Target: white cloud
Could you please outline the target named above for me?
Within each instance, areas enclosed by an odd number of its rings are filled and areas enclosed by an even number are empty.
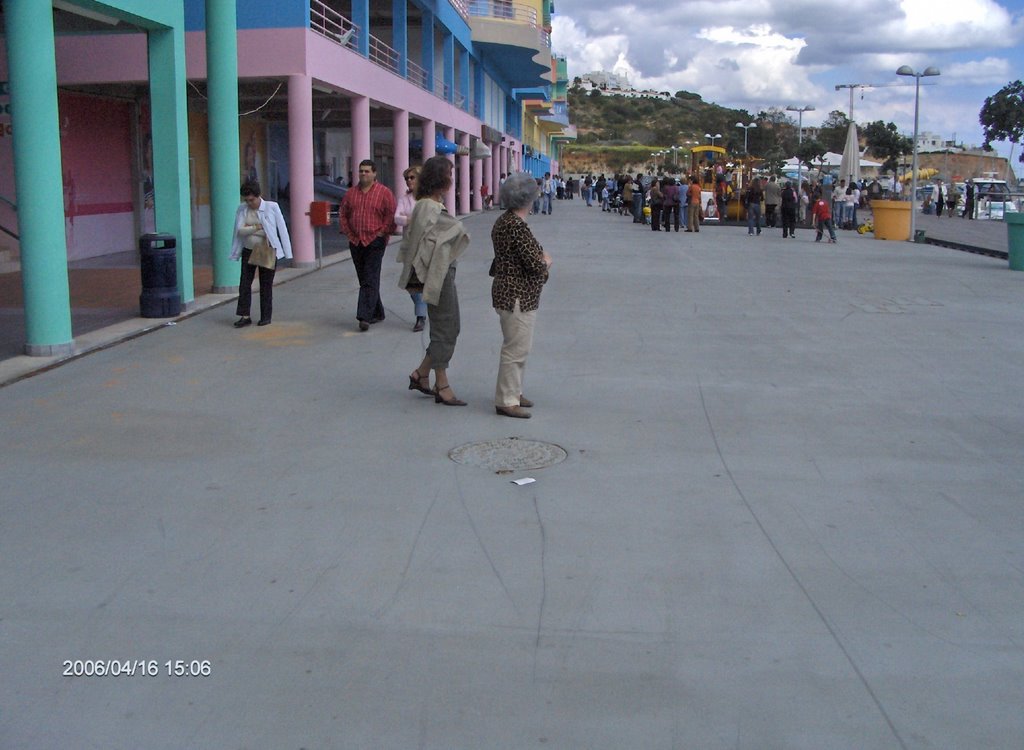
[[[1014,70],[1009,60],[995,57],[987,57],[982,60],[976,60],[960,63],[953,63],[943,68],[941,72],[943,77],[955,83],[1001,87],[1014,77],[1020,75],[1020,70]]]
[[[913,88],[894,85],[908,82],[895,76],[895,69],[904,63],[919,69],[935,64],[943,71],[935,86],[922,87],[922,126],[951,136],[953,129],[980,134],[976,116],[982,100],[1024,70],[1024,13],[1017,9],[1020,0],[896,0],[859,0],[854,4],[801,0],[650,0],[645,3],[594,4],[593,0],[558,0],[553,36],[555,49],[567,55],[571,77],[596,69],[624,71],[635,86],[660,90],[697,92],[707,101],[755,112],[764,107],[811,104],[817,109],[804,117],[804,125],[814,125],[834,109],[849,110],[849,90],[835,91],[834,84],[864,83],[885,84],[883,88],[855,92],[855,119],[892,121],[905,130],[913,127]]]

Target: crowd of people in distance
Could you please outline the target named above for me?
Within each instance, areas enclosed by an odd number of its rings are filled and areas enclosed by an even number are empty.
[[[672,231],[699,232],[701,224],[707,217],[722,221],[729,215],[729,203],[737,200],[743,208],[732,213],[745,215],[749,234],[759,235],[762,229],[781,227],[785,238],[795,238],[796,226],[815,227],[817,241],[828,231],[830,244],[836,241],[835,228],[852,230],[857,228],[857,211],[867,201],[868,189],[867,184],[839,180],[837,184],[831,179],[803,181],[798,187],[793,181],[769,177],[754,177],[740,190],[734,190],[734,174],[724,171],[714,176],[714,190],[703,189],[700,175],[664,176],[617,174],[613,176],[587,174],[566,180],[558,176],[547,175],[538,182],[544,195],[553,195],[558,199],[573,199],[577,193],[588,207],[596,205],[604,212],[630,217],[634,223],[650,226],[653,231]],[[547,199],[537,208],[539,213],[551,213],[551,202]],[[704,193],[712,194],[705,201]]]

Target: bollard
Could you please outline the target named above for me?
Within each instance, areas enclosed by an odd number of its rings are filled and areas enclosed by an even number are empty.
[[[142,292],[140,296],[140,316],[146,318],[156,318],[175,317],[181,313],[181,298],[177,283],[176,237],[169,234],[146,234],[139,238],[140,264],[142,283]]]

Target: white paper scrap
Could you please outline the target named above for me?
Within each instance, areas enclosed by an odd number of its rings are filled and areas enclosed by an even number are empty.
[[[525,477],[524,478],[512,480],[510,481],[513,483],[520,486],[536,482],[535,478]]]

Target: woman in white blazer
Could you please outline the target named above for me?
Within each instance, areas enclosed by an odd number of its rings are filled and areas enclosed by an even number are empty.
[[[285,220],[278,204],[262,199],[259,183],[247,182],[241,188],[242,203],[236,212],[235,229],[231,255],[232,260],[241,260],[241,272],[236,313],[240,318],[233,324],[237,329],[251,324],[251,288],[258,267],[260,282],[260,307],[261,315],[258,326],[270,325],[272,317],[272,289],[276,268],[266,268],[253,265],[248,262],[253,249],[266,240],[275,251],[277,261],[283,258],[292,258],[291,244]]]

